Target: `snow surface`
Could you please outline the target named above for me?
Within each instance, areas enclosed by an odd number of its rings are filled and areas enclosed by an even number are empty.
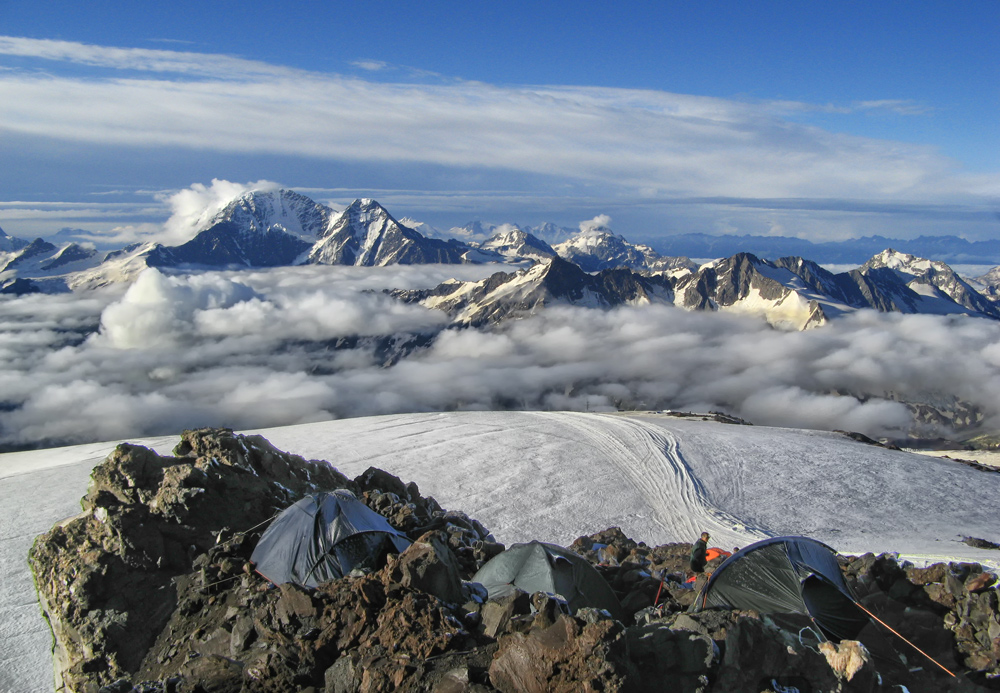
[[[964,535],[1000,542],[1000,473],[980,471],[951,460],[869,446],[835,433],[736,425],[652,413],[627,415],[556,412],[449,412],[358,418],[254,431],[285,451],[328,461],[352,478],[374,465],[418,484],[423,495],[433,495],[445,508],[464,511],[483,522],[501,542],[510,543],[535,539],[566,545],[579,536],[617,525],[631,538],[651,544],[693,541],[702,530],[711,532],[712,544],[731,549],[770,535],[803,534],[824,541],[843,553],[895,552],[919,564],[952,560],[974,560],[997,570],[1000,552],[975,549],[960,542]],[[51,635],[40,613],[25,557],[35,537],[78,511],[91,469],[114,448],[114,442],[0,455],[0,564],[3,568],[0,590],[0,691],[52,691]],[[167,455],[178,440],[177,436],[135,441]]]

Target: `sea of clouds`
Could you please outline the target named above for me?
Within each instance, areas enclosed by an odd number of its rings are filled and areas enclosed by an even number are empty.
[[[0,449],[168,434],[199,426],[267,427],[345,417],[417,411],[508,408],[598,411],[626,407],[728,412],[760,425],[852,430],[875,436],[897,436],[913,429],[910,411],[897,401],[947,402],[956,397],[982,410],[988,427],[1000,425],[1000,322],[957,316],[910,316],[863,311],[803,333],[771,329],[763,319],[727,314],[689,312],[669,306],[627,307],[608,311],[553,306],[529,318],[510,321],[494,331],[444,329],[431,344],[388,367],[365,338],[393,334],[436,334],[447,323],[445,314],[391,299],[382,289],[431,287],[450,277],[476,280],[498,269],[485,266],[403,266],[390,268],[302,267],[237,273],[217,272],[171,276],[149,269],[133,284],[77,294],[0,296]]]

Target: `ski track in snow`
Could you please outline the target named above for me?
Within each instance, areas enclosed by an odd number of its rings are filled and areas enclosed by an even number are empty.
[[[742,521],[710,503],[704,485],[692,472],[682,455],[677,437],[665,429],[620,416],[598,416],[568,412],[537,415],[557,418],[558,423],[576,428],[581,437],[600,451],[644,498],[654,513],[664,535],[672,537],[674,541],[692,541],[704,531],[711,533],[712,543],[727,546],[748,544],[773,535],[756,528],[746,527]]]

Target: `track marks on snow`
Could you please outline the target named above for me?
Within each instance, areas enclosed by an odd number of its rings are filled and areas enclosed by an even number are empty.
[[[703,531],[709,531],[713,537],[713,543],[723,545],[741,545],[770,536],[759,529],[745,526],[742,520],[711,504],[703,483],[692,473],[681,452],[679,440],[667,430],[621,416],[568,413],[538,413],[537,416],[550,417],[579,434],[580,442],[594,447],[633,487],[647,503],[664,533],[662,541],[691,541]]]

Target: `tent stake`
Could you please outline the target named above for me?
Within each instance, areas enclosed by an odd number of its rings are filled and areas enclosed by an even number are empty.
[[[854,604],[876,621],[912,647],[951,676],[956,678],[956,675],[938,662],[932,657],[907,639],[855,600]]]

